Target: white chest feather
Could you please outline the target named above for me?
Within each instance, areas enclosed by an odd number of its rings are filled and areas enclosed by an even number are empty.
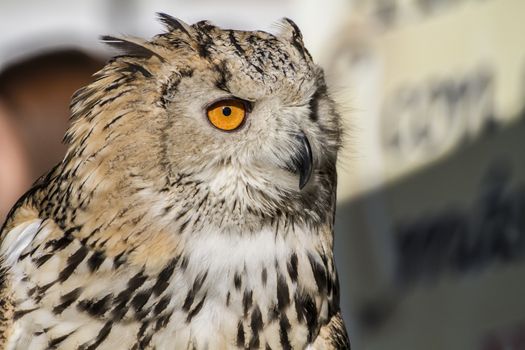
[[[2,248],[5,261],[9,263],[15,292],[16,307],[23,315],[16,321],[10,342],[13,349],[32,348],[47,348],[51,343],[60,348],[82,347],[96,349],[134,348],[138,347],[215,349],[243,347],[263,348],[267,345],[273,349],[292,347],[302,348],[312,341],[320,323],[328,317],[330,297],[329,276],[330,270],[319,254],[325,249],[316,234],[300,227],[269,227],[258,232],[242,235],[203,229],[193,233],[180,243],[184,247],[161,272],[150,274],[144,270],[131,270],[105,258],[95,270],[90,267],[94,260],[94,252],[86,250],[79,241],[74,240],[56,254],[43,260],[50,248],[44,242],[46,237],[52,235],[38,220],[16,228],[8,234]],[[76,264],[72,273],[64,278],[72,264]],[[323,275],[320,283],[319,270]]]

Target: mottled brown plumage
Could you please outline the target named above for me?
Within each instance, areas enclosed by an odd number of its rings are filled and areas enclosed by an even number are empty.
[[[232,348],[273,349],[348,349],[349,345],[339,310],[339,285],[333,259],[333,224],[335,205],[336,171],[335,167],[341,132],[335,105],[328,93],[321,69],[313,63],[295,23],[285,18],[280,34],[224,30],[203,21],[190,26],[167,15],[159,15],[170,31],[150,40],[102,38],[122,53],[95,76],[95,81],[75,94],[72,103],[72,126],[64,138],[70,147],[64,160],[38,182],[14,207],[2,230],[0,289],[0,344],[10,349],[228,349]],[[215,128],[206,118],[206,109],[215,101],[235,98],[247,106],[246,118],[239,128],[229,133]]]

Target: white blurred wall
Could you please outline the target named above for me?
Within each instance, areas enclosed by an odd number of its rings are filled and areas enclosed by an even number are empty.
[[[184,1],[162,0],[143,1],[131,0],[49,0],[45,1],[33,0],[1,0],[0,5],[0,68],[8,62],[19,57],[47,48],[68,45],[72,45],[91,50],[104,50],[98,42],[98,36],[105,34],[119,35],[123,34],[149,37],[160,32],[161,26],[156,20],[155,12],[166,12],[189,23],[207,19],[218,25],[238,29],[258,29],[271,31],[280,18],[289,17],[298,23],[304,34],[306,43],[315,57],[321,51],[346,14],[347,0],[335,0],[320,1],[312,0],[269,0],[265,1],[247,0],[225,0],[221,1],[205,0]]]

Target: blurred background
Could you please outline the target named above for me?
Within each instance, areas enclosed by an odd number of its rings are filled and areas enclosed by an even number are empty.
[[[65,150],[61,140],[68,123],[68,106],[71,93],[91,80],[91,76],[111,54],[97,41],[100,34],[152,36],[162,29],[155,19],[155,12],[164,11],[191,23],[205,18],[229,28],[274,30],[277,19],[287,15],[301,26],[306,44],[317,62],[323,66],[346,123],[347,136],[340,160],[340,175],[335,249],[342,286],[341,302],[354,350],[406,349],[509,350],[525,348],[525,0],[226,0],[143,0],[0,0],[0,223],[15,200],[41,175],[62,158]]]

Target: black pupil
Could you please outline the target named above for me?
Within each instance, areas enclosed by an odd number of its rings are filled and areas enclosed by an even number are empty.
[[[231,108],[229,107],[223,107],[222,111],[224,116],[230,116],[232,112]]]

